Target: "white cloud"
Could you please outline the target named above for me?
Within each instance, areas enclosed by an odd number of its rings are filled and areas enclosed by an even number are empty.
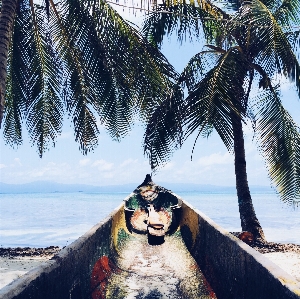
[[[101,176],[105,179],[111,179],[115,177],[115,174],[112,172],[108,172],[106,173],[105,173]]]
[[[133,166],[131,165],[136,164],[138,163],[138,159],[134,159],[130,158],[131,159],[128,159],[122,162],[120,165],[121,168],[129,166]]]
[[[202,166],[208,166],[224,164],[232,164],[233,162],[233,156],[227,152],[223,154],[219,153],[214,153],[208,156],[201,157],[196,163]]]
[[[72,172],[71,167],[66,163],[60,163],[48,162],[47,164],[43,166],[37,167],[28,171],[26,174],[26,180],[31,179],[33,180],[37,178],[44,180],[51,180],[59,182],[64,182],[71,176]]]
[[[45,173],[46,172],[42,169],[38,170],[37,170],[30,172],[29,173],[31,178],[43,177]]]
[[[167,162],[161,170],[161,171],[166,172],[171,170],[174,169],[174,168],[176,164],[177,163],[171,162]]]
[[[114,185],[132,183],[141,183],[144,179],[146,174],[151,172],[150,166],[148,161],[141,153],[132,150],[133,144],[124,140],[122,147],[117,143],[114,143],[108,150],[105,146],[105,152],[101,149],[92,154],[87,157],[83,157],[77,153],[72,156],[67,148],[68,144],[63,147],[63,152],[60,152],[58,157],[54,150],[42,159],[37,159],[35,151],[33,156],[28,156],[28,152],[22,156],[17,157],[13,151],[9,159],[2,159],[0,162],[0,180],[7,183],[25,183],[39,180],[60,182],[61,183],[99,185]],[[194,154],[194,160],[190,161],[191,149],[193,145],[193,140],[179,151],[175,152],[170,162],[156,172],[153,178],[154,182],[159,183],[169,182],[178,183],[213,184],[218,185],[235,185],[234,162],[234,156],[227,152],[224,146],[217,135],[208,142],[204,140],[200,143],[198,149]],[[245,139],[249,180],[252,184],[263,183],[262,177],[266,177],[266,171],[259,155],[255,148],[257,146],[248,135]],[[53,153],[50,161],[49,155]]]
[[[102,160],[96,160],[92,165],[93,167],[97,167],[99,171],[108,171],[112,169],[114,165],[114,163],[110,163],[106,161],[101,159]]]
[[[82,159],[79,161],[79,165],[82,166],[88,166],[86,165],[90,164],[90,159],[86,158],[84,159]]]
[[[17,165],[22,166],[21,160],[19,158],[15,158],[14,161]]]

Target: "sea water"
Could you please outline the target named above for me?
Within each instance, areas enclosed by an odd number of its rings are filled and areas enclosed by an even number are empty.
[[[35,193],[13,194],[0,194],[0,247],[44,247],[55,245],[62,247],[68,245],[110,214],[115,209],[129,193],[91,193],[77,192],[75,193]],[[266,193],[252,193],[253,200],[257,216],[263,228],[268,241],[300,244],[300,209],[282,203],[274,193],[270,192]],[[236,193],[186,192],[177,192],[181,197],[213,220],[228,231],[241,231]]]

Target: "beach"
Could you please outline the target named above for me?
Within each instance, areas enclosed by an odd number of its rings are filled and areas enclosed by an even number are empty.
[[[263,254],[275,264],[277,265],[289,274],[294,277],[300,282],[300,253],[298,252],[271,252],[269,253]]]
[[[28,247],[22,248],[21,247],[15,248],[0,248],[0,288],[4,288],[3,287],[16,279],[17,279],[29,271],[37,267],[46,261],[52,258],[52,257],[61,250],[58,246],[50,246],[45,248],[32,248]]]
[[[0,257],[0,288],[3,288],[4,286],[17,279],[29,271],[37,267],[41,264],[49,259],[48,257]]]
[[[254,246],[252,247],[261,253],[267,258],[286,272],[297,279],[300,283],[300,245],[292,244],[280,244],[271,242],[265,246],[259,247],[261,246]]]

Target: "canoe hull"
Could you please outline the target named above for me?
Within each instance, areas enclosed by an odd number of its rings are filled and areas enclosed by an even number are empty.
[[[183,202],[182,207],[182,218],[180,224],[180,231],[186,246],[198,264],[219,299],[266,299],[283,298],[300,299],[300,286],[296,279],[289,275],[262,255],[221,228],[205,215]],[[95,226],[84,235],[74,242],[60,251],[55,258],[32,270],[17,280],[0,290],[0,298],[7,299],[45,299],[49,298],[64,299],[81,299],[92,298],[93,289],[91,279],[94,268],[98,260],[104,256],[110,256],[117,253],[119,246],[127,232],[123,203],[109,215],[106,219]]]

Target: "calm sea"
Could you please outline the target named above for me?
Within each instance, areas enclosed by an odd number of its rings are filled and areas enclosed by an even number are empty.
[[[88,230],[94,225],[109,215],[111,211],[119,205],[129,193],[88,193],[78,192],[76,193],[42,193],[10,194],[0,194],[0,246],[7,247],[44,247],[52,245],[65,246],[69,244]],[[280,242],[290,242],[300,244],[300,207],[297,209],[282,203],[273,192],[268,193],[252,193],[254,203],[257,215],[269,241]],[[236,195],[232,193],[177,192],[177,194],[229,231],[240,231],[240,223]]]

